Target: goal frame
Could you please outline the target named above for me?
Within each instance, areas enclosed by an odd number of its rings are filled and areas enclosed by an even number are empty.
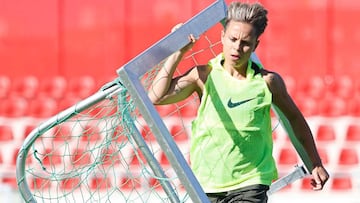
[[[193,202],[210,202],[207,197],[175,142],[159,114],[150,100],[144,87],[142,86],[140,78],[144,74],[149,70],[157,65],[166,58],[189,43],[188,37],[191,33],[196,39],[206,31],[226,17],[227,8],[226,3],[222,0],[218,0],[183,24],[180,28],[169,34],[133,59],[117,70],[118,75],[131,96],[133,97],[135,103],[148,125],[177,175]]]

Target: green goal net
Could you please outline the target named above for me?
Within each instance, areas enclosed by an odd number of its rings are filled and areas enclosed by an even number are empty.
[[[161,180],[170,183],[174,193],[183,201],[188,198],[177,177],[149,129],[125,89],[121,89],[119,92],[94,105],[89,108],[79,112],[74,112],[74,116],[64,121],[60,120],[44,133],[36,139],[29,149],[26,159],[25,177],[32,193],[33,197],[39,201],[50,202],[114,202],[152,202],[158,199],[166,202],[170,198],[162,191]],[[148,160],[144,157],[143,151],[132,136],[138,128],[147,146],[155,158],[161,165],[166,175],[162,177],[154,173],[148,164]],[[173,135],[175,137],[183,133],[181,129]],[[174,118],[168,117],[169,121]]]

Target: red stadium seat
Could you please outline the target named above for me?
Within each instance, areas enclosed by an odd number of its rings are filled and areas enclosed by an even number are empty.
[[[81,140],[85,142],[93,142],[100,141],[102,139],[101,132],[99,128],[100,127],[96,125],[92,125],[88,124],[82,129]]]
[[[359,162],[359,158],[358,151],[354,148],[345,148],[341,149],[339,156],[338,164],[341,166],[358,166]]]
[[[281,149],[280,152],[278,160],[278,162],[280,165],[284,165],[293,166],[297,164],[298,163],[298,159],[296,151],[294,149],[286,147],[285,147]]]
[[[28,112],[28,108],[29,104],[28,104],[27,100],[21,97],[12,96],[12,97],[5,99],[4,98],[1,102],[0,109],[0,116],[9,117],[22,117],[26,116]]]
[[[298,92],[306,97],[309,97],[317,99],[322,98],[325,96],[326,91],[326,87],[324,79],[320,76],[310,76],[312,77],[307,77],[303,79],[298,90],[301,92]]]
[[[8,176],[6,176],[2,178],[2,184],[5,185],[9,186],[14,189],[18,189],[18,187],[16,177]]]
[[[32,179],[29,183],[30,189],[35,190],[40,190],[40,191],[45,189],[49,189],[51,186],[51,181],[49,179],[37,178],[32,178]]]
[[[332,190],[337,191],[348,191],[352,189],[353,188],[353,184],[352,181],[351,176],[345,176],[341,177],[334,177],[332,181],[331,188]]]
[[[354,92],[355,90],[354,85],[355,87],[355,83],[351,77],[347,75],[342,75],[338,77],[335,77],[333,81],[333,82],[330,86],[330,90],[333,96],[335,97],[339,97],[344,99],[348,99],[354,96],[355,92]]]
[[[143,126],[142,125],[141,134],[143,137],[145,141],[155,141],[156,139],[155,137],[148,126]]]
[[[96,176],[98,177],[94,177],[91,179],[90,188],[94,190],[106,190],[112,187],[112,185],[111,181],[109,177],[102,177]]]
[[[155,178],[150,178],[149,181],[149,186],[151,189],[152,190],[158,190],[156,191],[162,190],[162,187],[159,180]]]
[[[123,143],[128,141],[128,137],[125,135],[123,127],[120,125],[116,127],[113,134],[112,140],[118,143]]]
[[[348,126],[346,133],[346,141],[351,142],[355,142],[360,143],[360,125],[358,124],[352,124]]]
[[[48,166],[53,167],[62,163],[62,159],[63,159],[60,153],[57,151],[53,149],[49,148],[47,150],[46,148],[44,152],[37,152],[42,155],[40,155],[42,159],[42,162],[46,168]]]
[[[60,99],[64,97],[66,93],[67,89],[67,81],[65,77],[58,75],[57,76],[49,77],[44,78],[41,82],[40,80],[40,93],[42,96],[49,97],[55,99]]]
[[[119,151],[113,148],[112,146],[112,148],[108,147],[110,148],[105,148],[101,150],[102,160],[102,165],[107,166],[112,166],[117,165],[121,162],[120,161]]]
[[[71,191],[75,189],[75,188],[79,188],[81,185],[82,184],[79,177],[74,177],[70,178],[64,179],[61,181],[60,188],[60,189],[67,190],[71,190]]]
[[[325,142],[330,142],[335,140],[336,138],[335,130],[333,126],[332,125],[324,124],[320,124],[318,127],[316,134],[316,138],[315,136],[316,141]]]
[[[68,84],[68,94],[71,94],[69,95],[78,97],[82,98],[85,98],[91,96],[96,91],[95,86],[96,88],[96,83],[94,78],[90,76],[82,76],[78,77],[70,78]]]
[[[358,117],[360,117],[360,90],[359,92],[359,96],[356,96],[347,100],[347,114],[351,116]]]
[[[176,114],[177,110],[177,108],[175,104],[169,104],[167,105],[156,105],[155,108],[156,108],[158,112],[161,117],[164,117]]]
[[[37,125],[29,124],[30,125],[26,125],[25,128],[22,139],[24,139],[25,140],[28,135],[37,127]]]
[[[66,142],[71,140],[72,136],[72,134],[70,126],[66,125],[58,125],[53,128],[53,137],[54,141],[59,142]]]
[[[11,87],[11,79],[9,77],[2,75],[0,75],[0,99],[6,98],[10,95],[9,94]]]
[[[175,141],[181,141],[179,142],[186,141],[188,140],[188,136],[186,130],[183,125],[174,125],[170,128],[170,132],[173,137]]]
[[[87,165],[91,163],[91,153],[89,151],[79,148],[81,149],[77,149],[72,152],[71,157],[72,164],[78,166]]]
[[[144,156],[140,150],[137,150],[137,154],[133,151],[131,154],[130,166],[134,166],[138,167],[143,164],[147,163],[147,162]]]
[[[301,95],[297,95],[296,99],[295,97],[294,99],[296,104],[304,116],[307,117],[314,116],[319,114],[319,109],[317,100],[313,98]]]
[[[160,159],[159,161],[162,166],[164,167],[165,166],[169,166],[170,164],[170,163],[167,158],[164,152],[161,152]]]
[[[332,117],[343,116],[347,114],[348,112],[347,102],[342,98],[340,97],[327,96],[329,97],[324,98],[317,104],[319,109],[320,109],[320,115],[328,117]]]
[[[0,142],[3,142],[12,141],[14,138],[12,127],[10,125],[0,124]]]
[[[194,101],[188,100],[187,101],[189,102],[180,103],[179,106],[180,113],[181,117],[188,118],[194,118],[197,114],[198,109],[198,105],[193,102]]]
[[[272,138],[275,143],[278,139],[279,137],[277,130],[276,129],[272,131]]]
[[[39,118],[47,118],[56,115],[58,112],[58,105],[56,100],[49,97],[37,97],[37,98],[30,101],[29,111],[28,115],[32,117]]]
[[[139,189],[142,187],[141,180],[140,178],[133,177],[129,178],[131,177],[123,177],[122,179],[121,177],[120,184],[120,190],[125,191],[123,190],[127,191],[131,191]]]
[[[39,81],[37,77],[30,75],[27,76],[15,78],[14,79],[12,87],[12,93],[27,99],[31,99],[36,97],[39,90]]]

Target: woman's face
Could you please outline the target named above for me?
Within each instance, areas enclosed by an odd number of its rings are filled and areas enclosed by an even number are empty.
[[[256,37],[254,28],[251,24],[232,20],[228,24],[226,30],[223,31],[221,38],[223,46],[223,51],[225,59],[225,63],[232,66],[236,68],[243,66],[246,66],[251,54],[256,48],[258,44],[258,41]]]

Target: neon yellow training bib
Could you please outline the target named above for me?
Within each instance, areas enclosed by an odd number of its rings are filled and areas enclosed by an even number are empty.
[[[223,55],[221,54],[208,62],[212,69],[207,79],[201,100],[197,118],[192,122],[192,132],[190,154],[191,167],[201,185],[206,193],[212,193],[228,191],[251,185],[258,184],[270,185],[273,180],[277,177],[277,171],[272,154],[272,147],[273,149],[270,109],[272,100],[272,95],[260,73],[256,74],[251,61],[249,61],[245,80],[239,80],[231,76],[222,66]]]

